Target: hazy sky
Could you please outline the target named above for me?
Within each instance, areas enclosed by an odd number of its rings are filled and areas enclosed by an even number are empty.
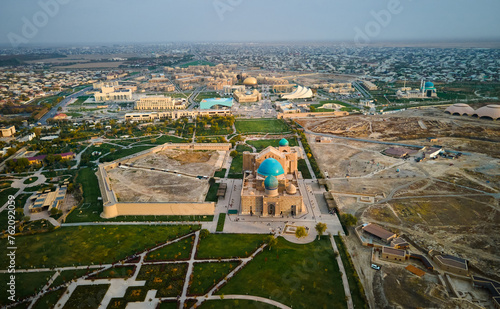
[[[208,41],[329,41],[359,41],[430,40],[500,40],[500,0],[494,0],[285,0],[1,0],[0,5],[0,43],[6,44],[13,40],[21,44],[58,43],[105,43],[138,42]],[[49,9],[49,15],[43,10],[44,2]],[[382,12],[377,20],[373,13]]]

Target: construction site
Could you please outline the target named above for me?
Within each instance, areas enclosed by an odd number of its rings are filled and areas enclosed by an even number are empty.
[[[371,116],[352,116],[340,118],[312,118],[298,120],[305,130],[307,138],[335,205],[341,213],[354,214],[358,219],[358,225],[374,223],[404,238],[409,244],[409,252],[425,256],[430,252],[441,252],[467,261],[468,276],[457,276],[437,267],[429,269],[418,261],[410,260],[399,262],[375,259],[374,248],[365,244],[352,232],[348,238],[348,247],[366,290],[369,298],[380,307],[402,308],[411,307],[470,308],[496,308],[487,290],[475,288],[469,276],[479,275],[496,280],[500,279],[500,251],[497,246],[500,241],[500,148],[500,124],[495,121],[446,115],[440,107],[428,110],[412,110],[389,115]],[[410,264],[423,273],[418,276],[404,268]],[[382,270],[375,270],[371,265],[376,261]],[[468,138],[472,135],[482,140]]]

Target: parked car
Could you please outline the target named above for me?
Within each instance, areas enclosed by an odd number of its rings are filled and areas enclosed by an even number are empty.
[[[381,267],[375,264],[371,264],[371,268],[372,268],[376,270],[380,270],[381,268]]]

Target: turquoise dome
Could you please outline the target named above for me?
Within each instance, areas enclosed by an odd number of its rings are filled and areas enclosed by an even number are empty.
[[[261,163],[257,171],[257,173],[263,176],[277,176],[281,175],[285,173],[283,168],[279,162],[275,159],[271,158],[268,158]]]
[[[284,138],[279,141],[279,146],[289,146],[289,143],[287,139]]]
[[[434,84],[431,82],[426,82],[424,86],[424,88],[428,89],[432,89],[434,88]]]
[[[279,184],[279,183],[276,177],[271,175],[266,178],[264,182],[265,189],[270,190],[274,190],[278,188]]]

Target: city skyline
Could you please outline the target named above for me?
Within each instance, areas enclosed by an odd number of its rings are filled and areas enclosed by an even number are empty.
[[[368,44],[383,42],[492,41],[498,41],[500,37],[496,31],[500,26],[496,14],[500,9],[500,2],[491,0],[481,1],[481,5],[467,1],[447,1],[434,2],[427,0],[416,2],[409,0],[391,0],[374,3],[362,0],[347,2],[314,0],[306,3],[296,0],[265,3],[261,0],[251,1],[230,1],[226,0],[202,1],[198,3],[173,1],[163,2],[152,0],[140,4],[130,1],[108,2],[65,0],[41,0],[36,2],[7,2],[2,4],[4,9],[0,12],[0,44],[15,47],[49,44],[95,44],[128,43],[191,42],[295,42],[328,41]]]

